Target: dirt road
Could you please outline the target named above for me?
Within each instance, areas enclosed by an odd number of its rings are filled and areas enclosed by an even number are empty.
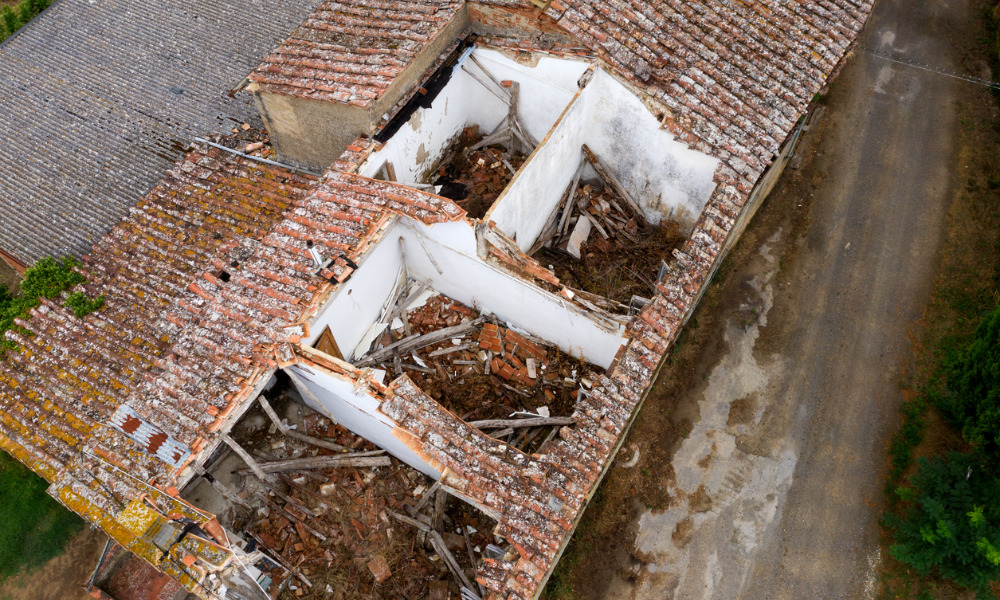
[[[900,373],[906,368],[910,332],[927,302],[951,199],[959,100],[967,83],[890,61],[860,49],[848,62],[825,102],[827,111],[807,145],[803,168],[790,174],[759,215],[733,257],[733,266],[714,294],[714,306],[700,311],[698,355],[686,363],[695,371],[674,374],[648,406],[631,439],[641,450],[639,465],[627,473],[621,467],[607,480],[606,507],[596,507],[583,537],[619,559],[606,568],[588,554],[572,572],[572,587],[585,597],[624,599],[855,599],[875,597],[878,556],[877,529],[887,434],[895,420]],[[862,47],[961,72],[961,50],[973,28],[970,4],[964,0],[880,0],[859,43]],[[629,505],[629,489],[640,489],[643,506]],[[613,534],[633,539],[614,552]],[[653,502],[657,488],[664,502]]]

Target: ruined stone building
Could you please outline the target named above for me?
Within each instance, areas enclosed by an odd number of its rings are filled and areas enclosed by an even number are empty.
[[[486,0],[263,2],[236,10],[214,1],[187,8],[63,0],[39,23],[0,49],[0,61],[24,83],[0,83],[0,95],[45,111],[47,118],[4,117],[9,153],[39,157],[34,164],[5,158],[19,172],[0,188],[1,246],[9,263],[23,265],[49,253],[83,253],[84,292],[106,298],[103,308],[82,318],[48,300],[6,337],[18,345],[0,364],[0,446],[50,482],[51,495],[200,598],[335,597],[337,586],[362,585],[374,596],[434,595],[449,587],[466,598],[527,599],[539,596],[674,341],[712,275],[784,167],[810,102],[836,70],[868,17],[870,0],[664,1]],[[140,38],[153,26],[161,47],[107,88],[120,49],[95,40],[126,31],[119,44]],[[27,66],[28,43],[44,44],[57,18],[92,23],[47,65]],[[95,85],[58,71],[76,51],[91,53]],[[406,580],[406,572],[419,567],[445,583]],[[141,17],[168,10],[175,26]],[[161,84],[167,71],[176,73],[177,91]],[[214,32],[195,41],[186,24]],[[175,48],[203,43],[197,54]],[[412,550],[415,535],[428,550]]]

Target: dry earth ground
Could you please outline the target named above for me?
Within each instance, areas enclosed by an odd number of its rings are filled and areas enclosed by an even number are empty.
[[[14,291],[17,286],[20,279],[16,272],[0,259],[0,285]]]
[[[859,50],[851,57],[825,101],[828,110],[806,148],[802,169],[788,172],[718,276],[687,330],[631,433],[621,459],[627,459],[633,443],[640,453],[636,467],[612,469],[547,591],[549,598],[861,599],[876,596],[881,558],[877,520],[881,512],[886,440],[896,421],[901,382],[910,366],[910,340],[930,292],[947,223],[946,213],[968,162],[957,150],[960,101],[982,91],[958,80],[885,60]],[[859,43],[862,47],[988,78],[987,65],[969,62],[966,50],[981,32],[979,8],[966,0],[880,0]]]
[[[38,569],[22,575],[9,578],[0,582],[0,600],[89,600],[90,596],[86,594],[83,585],[95,567],[107,538],[103,533],[86,528],[81,533],[69,541],[64,552],[46,563]]]

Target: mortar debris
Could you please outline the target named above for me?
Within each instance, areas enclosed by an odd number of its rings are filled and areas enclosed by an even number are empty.
[[[568,416],[572,414],[578,395],[590,389],[603,370],[571,356],[525,332],[518,332],[496,319],[491,319],[454,338],[424,347],[406,356],[399,356],[398,370],[409,376],[419,388],[465,422],[516,418],[515,413],[531,413],[544,416]],[[413,335],[424,334],[477,319],[479,312],[442,295],[434,295],[420,306],[406,312],[406,319]],[[526,445],[518,448],[528,451],[541,444],[547,431],[530,433],[516,430],[505,439]],[[384,346],[406,334],[402,327],[383,337]],[[397,366],[395,360],[386,360],[379,367],[395,373]]]

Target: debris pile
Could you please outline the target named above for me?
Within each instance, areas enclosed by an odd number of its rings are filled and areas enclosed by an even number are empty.
[[[492,435],[526,451],[535,451],[548,436],[541,434],[554,432],[560,425],[572,424],[572,420],[560,416],[571,414],[579,394],[587,392],[601,371],[597,368],[571,356],[523,331],[517,331],[492,317],[479,316],[478,312],[442,295],[434,295],[419,306],[406,311],[390,340],[405,335],[406,326],[412,331],[409,336],[374,351],[360,365],[376,365],[390,372],[407,375],[427,394],[460,418],[484,430],[495,429]]]
[[[500,195],[526,160],[524,155],[515,151],[510,151],[500,144],[483,145],[483,137],[475,126],[465,128],[446,153],[442,162],[435,172],[436,178],[433,183],[442,186],[440,194],[456,201],[468,214],[470,218],[482,218]]]
[[[342,600],[377,598],[423,598],[432,596],[435,589],[458,596],[461,584],[453,580],[447,562],[422,530],[393,516],[409,515],[424,527],[439,526],[435,531],[461,531],[462,552],[451,558],[473,579],[479,555],[492,541],[493,523],[488,518],[458,502],[431,502],[431,516],[420,515],[421,498],[433,487],[430,479],[404,464],[389,457],[362,438],[312,412],[298,427],[301,433],[342,449],[318,448],[284,437],[273,424],[269,431],[241,441],[269,476],[263,480],[248,473],[247,488],[257,490],[249,500],[258,506],[238,528],[290,574],[284,581],[279,580],[282,568],[265,574],[276,579],[272,590],[281,590],[280,598],[333,598]],[[312,466],[342,456],[361,456],[381,459],[378,466]],[[449,547],[456,545],[456,534],[444,533],[442,538]]]
[[[552,270],[563,284],[611,300],[611,306],[604,306],[614,312],[623,312],[654,293],[654,284],[662,262],[669,259],[671,252],[683,242],[677,222],[663,221],[658,225],[650,224],[634,200],[600,160],[584,145],[581,163],[559,206],[549,217],[536,244],[529,253]],[[588,163],[600,175],[597,181],[580,184],[580,179]]]

